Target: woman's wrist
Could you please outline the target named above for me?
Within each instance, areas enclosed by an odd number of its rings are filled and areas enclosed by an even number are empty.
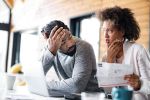
[[[134,87],[135,92],[136,91],[140,90],[141,86],[141,81],[140,79],[137,83],[136,87]]]

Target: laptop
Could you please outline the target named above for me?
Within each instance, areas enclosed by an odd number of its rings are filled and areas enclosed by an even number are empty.
[[[63,97],[71,99],[77,99],[77,100],[81,99],[80,95],[76,94],[74,94],[64,91],[52,90],[48,89],[48,85],[47,84],[45,75],[43,70],[42,63],[40,62],[34,62],[34,63],[26,65],[26,68],[24,69],[25,79],[28,85],[28,90],[32,93],[43,96],[50,97],[48,96],[55,97]]]

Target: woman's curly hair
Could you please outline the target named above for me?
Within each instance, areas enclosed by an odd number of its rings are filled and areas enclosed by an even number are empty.
[[[113,22],[114,22],[114,27],[119,30],[119,31],[124,32],[124,38],[129,40],[130,41],[134,41],[138,39],[140,35],[140,29],[138,24],[135,19],[133,15],[134,15],[131,11],[130,9],[126,8],[121,8],[117,6],[110,8],[108,8],[100,12],[99,15],[100,20],[103,22],[107,20],[109,20]]]

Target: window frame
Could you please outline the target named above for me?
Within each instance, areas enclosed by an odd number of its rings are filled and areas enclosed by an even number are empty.
[[[88,18],[93,17],[91,16],[95,16],[95,13],[91,13],[83,15],[76,17],[74,17],[70,19],[70,30],[74,36],[76,36],[80,38],[80,36],[81,28],[80,30],[81,25],[80,25],[82,20]]]
[[[92,12],[92,13],[85,14],[80,16],[71,18],[70,21],[70,30],[73,35],[78,37],[81,38],[81,24],[84,19],[88,19],[89,17],[89,19],[93,17],[96,17],[97,19],[96,13]],[[97,59],[95,60],[99,61],[100,57],[100,37],[99,35],[99,39],[98,44],[99,42],[98,49],[98,56],[96,57]],[[94,50],[94,47],[93,48]]]
[[[18,32],[14,32],[13,39],[12,53],[11,64],[11,66],[15,64],[20,62],[20,51],[21,37],[21,33],[19,30]]]
[[[23,31],[18,31],[14,32],[13,39],[12,51],[11,62],[11,66],[12,66],[17,63],[20,63],[20,56],[21,42],[21,37],[22,39],[21,35],[24,34],[29,34],[24,32],[28,32],[32,31],[32,30],[36,32],[31,33],[33,32],[30,33],[33,34],[38,35],[38,28],[30,28],[32,29],[21,30]]]
[[[7,7],[6,9],[10,10],[7,12],[9,12],[8,15],[8,23],[1,23],[0,21],[0,30],[7,31],[8,35],[7,40],[7,45],[6,54],[5,67],[5,72],[7,72],[8,62],[9,51],[10,41],[11,28],[11,24],[12,12],[10,8],[6,2],[5,0],[2,0],[3,2]]]

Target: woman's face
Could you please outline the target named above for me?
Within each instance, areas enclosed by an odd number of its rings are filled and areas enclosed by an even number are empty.
[[[123,39],[123,33],[122,32],[117,30],[114,26],[113,22],[109,20],[105,20],[107,21],[104,21],[102,27],[102,31],[105,37],[105,41],[108,48],[110,45],[114,40],[118,40],[122,41]]]

